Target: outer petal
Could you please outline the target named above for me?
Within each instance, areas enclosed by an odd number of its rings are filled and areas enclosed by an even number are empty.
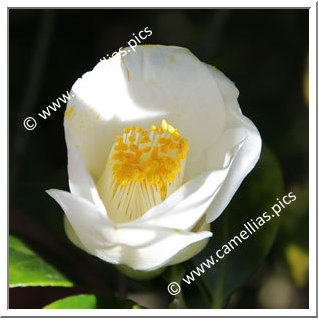
[[[75,194],[84,198],[96,205],[98,211],[103,215],[107,215],[104,205],[99,196],[97,189],[93,180],[86,168],[84,159],[82,153],[76,144],[73,136],[71,131],[70,133],[68,127],[66,127],[65,132],[67,137],[68,159],[68,167],[69,185],[71,193]]]
[[[204,249],[208,242],[208,240],[203,240],[189,246],[177,254],[169,261],[168,265],[172,265],[180,263],[185,261],[191,258],[197,254],[202,250]],[[209,231],[210,229],[210,224],[206,223],[205,219],[201,219],[193,230],[194,232]]]
[[[75,232],[80,241],[86,249],[91,251],[100,248],[105,248],[114,245],[105,239],[104,231],[107,234],[114,225],[111,221],[106,218],[106,216],[99,212],[95,205],[89,201],[85,199],[65,191],[51,189],[46,192],[57,201],[65,213]]]
[[[95,211],[96,207],[89,201],[67,192],[56,190],[49,190],[48,192],[61,206],[65,213],[70,224],[65,224],[68,228],[67,231],[74,243],[88,252],[108,262],[115,264],[124,264],[136,270],[143,270],[147,271],[154,270],[166,264],[181,251],[198,242],[206,239],[213,234],[207,231],[195,233],[170,229],[157,226],[151,226],[143,227],[139,225],[131,226],[126,226],[125,224],[117,225],[108,220],[105,216]],[[198,252],[202,245],[197,245],[189,256],[190,258],[194,251]]]
[[[74,96],[68,103],[64,121],[65,130],[72,134],[66,134],[66,141],[72,136],[72,142],[80,149],[83,154],[86,167],[88,171],[96,181],[100,175],[104,167],[109,152],[117,134],[121,136],[123,127],[133,121],[139,121],[146,117],[152,118],[159,112],[147,112],[139,108],[129,96],[126,83],[127,79],[127,72],[123,69],[120,54],[108,60],[98,63],[92,71],[86,73],[76,81],[71,90],[71,95]]]
[[[241,135],[245,135],[245,140],[236,157],[230,169],[227,177],[215,198],[214,197],[213,203],[207,212],[207,222],[211,222],[217,218],[223,211],[230,201],[245,177],[252,170],[259,158],[261,151],[261,140],[259,132],[253,123],[246,117],[242,114],[237,100],[239,93],[233,82],[232,82],[220,71],[207,66],[213,75],[222,94],[225,106],[228,112],[226,130],[216,147],[212,148],[210,152],[208,152],[208,158],[213,161],[217,150],[224,147],[224,145],[228,145],[232,142],[236,142],[235,139]],[[225,132],[231,132],[227,135]]]
[[[206,239],[212,236],[211,232],[203,231],[198,233],[186,232],[176,232],[166,236],[165,239],[135,250],[131,253],[132,250],[123,247],[121,263],[129,266],[137,270],[141,270],[148,271],[157,269],[168,264],[173,261],[173,257],[184,251],[184,250],[198,242],[204,242],[203,245],[196,245],[192,251],[185,255],[184,260],[188,259],[199,252],[203,248],[206,243]]]

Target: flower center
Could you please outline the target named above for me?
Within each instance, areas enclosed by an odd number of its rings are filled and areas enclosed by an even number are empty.
[[[117,222],[127,222],[135,219],[143,215],[147,210],[160,203],[164,200],[182,184],[186,160],[186,155],[189,148],[186,139],[181,137],[177,129],[176,129],[163,120],[160,128],[154,125],[148,131],[141,128],[133,126],[129,128],[125,128],[122,136],[117,136],[115,144],[113,145],[104,171],[98,182],[97,188],[106,208],[108,214],[110,218]]]

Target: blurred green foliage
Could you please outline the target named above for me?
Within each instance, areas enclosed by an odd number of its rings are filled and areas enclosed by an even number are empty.
[[[135,304],[131,301],[127,301],[114,299],[104,299],[99,300],[95,295],[77,295],[75,296],[70,296],[56,301],[44,307],[44,309],[105,309],[110,308],[115,309],[113,308],[128,309],[142,309],[142,307]]]
[[[77,295],[75,296],[70,296],[56,301],[44,307],[43,309],[96,309],[97,307],[97,301],[95,295]]]

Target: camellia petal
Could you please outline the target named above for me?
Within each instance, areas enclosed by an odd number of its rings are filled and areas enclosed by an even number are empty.
[[[168,265],[172,265],[180,263],[185,261],[193,257],[194,256],[205,247],[208,242],[208,240],[201,240],[203,241],[198,241],[197,243],[190,245],[183,250],[178,253],[172,258],[170,260],[168,264]],[[210,229],[210,224],[206,223],[205,219],[202,218],[200,222],[199,221],[193,230],[194,232],[209,231]]]
[[[208,69],[188,50],[177,47],[151,46],[142,46],[133,53],[120,58],[118,53],[114,58],[98,63],[92,71],[87,73],[75,83],[72,89],[72,93],[75,97],[69,102],[67,113],[70,112],[70,116],[66,116],[64,125],[71,127],[83,152],[88,171],[95,176],[100,175],[114,139],[116,135],[120,135],[123,128],[133,125],[144,127],[148,127],[164,118],[178,128],[188,140],[190,149],[188,159],[188,163],[184,181],[190,180],[201,173],[205,172],[207,167],[201,165],[202,156],[222,134],[226,120],[226,114],[222,97],[215,80]]]
[[[69,221],[77,237],[86,250],[104,260],[114,264],[125,264],[137,270],[154,270],[166,263],[179,252],[190,245],[208,238],[212,235],[209,231],[201,231],[198,233],[174,230],[162,227],[142,227],[137,225],[128,227],[124,224],[118,225],[113,224],[99,213],[96,212],[93,204],[86,200],[64,191],[56,190],[47,190],[48,194],[54,198],[59,203],[66,214]],[[157,253],[161,254],[158,257]]]
[[[72,193],[82,197],[90,201],[98,207],[98,211],[104,215],[107,215],[105,208],[100,198],[94,182],[92,178],[86,169],[84,159],[82,154],[75,144],[72,139],[72,133],[67,131],[67,127],[66,129],[68,153],[68,164],[69,186]]]
[[[240,132],[231,135],[234,141],[239,135],[243,135],[245,139],[244,145],[242,147],[236,157],[225,181],[213,202],[207,213],[207,222],[211,222],[217,218],[223,211],[230,201],[236,191],[245,177],[253,168],[259,159],[261,151],[261,139],[258,131],[254,124],[246,117],[242,114],[237,100],[239,92],[231,81],[220,71],[214,68],[208,68],[215,78],[223,97],[225,106],[228,111],[228,118],[227,127],[231,128],[234,127],[240,127]],[[219,145],[223,148],[226,143],[221,138]],[[212,149],[209,153],[213,156]]]
[[[234,84],[221,72],[201,62],[188,50],[184,48],[148,45],[137,47],[135,52],[130,53],[125,49],[112,58],[98,63],[92,71],[85,74],[74,83],[71,93],[73,97],[68,103],[64,121],[65,134],[68,153],[68,168],[70,193],[58,190],[48,190],[49,194],[60,204],[66,215],[65,224],[66,233],[74,244],[88,252],[110,263],[126,265],[137,271],[153,271],[161,267],[185,261],[200,251],[212,235],[209,224],[222,213],[242,181],[254,166],[259,158],[261,147],[261,138],[254,124],[242,114],[237,100],[238,91]],[[174,186],[168,189],[163,182]],[[133,194],[135,201],[130,201]],[[139,186],[134,187],[132,181]],[[162,153],[158,158],[158,151]]]

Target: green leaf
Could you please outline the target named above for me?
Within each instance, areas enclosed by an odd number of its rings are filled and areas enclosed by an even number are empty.
[[[56,301],[44,307],[43,309],[93,309],[97,308],[97,300],[95,295],[87,295],[81,294],[83,295],[70,296]]]
[[[96,296],[91,294],[82,294],[80,295],[70,296],[56,301],[44,307],[44,309],[109,309],[113,308],[118,309],[142,309],[142,307],[129,300],[111,299],[113,298],[105,299],[100,299]]]
[[[211,229],[213,236],[204,250],[192,259],[188,267],[187,275],[204,261],[212,255],[217,260],[216,251],[229,242],[234,236],[238,236],[242,230],[247,230],[243,225],[252,219],[255,220],[265,212],[272,216],[271,206],[277,203],[276,198],[282,198],[283,180],[281,170],[276,159],[269,149],[263,146],[262,154],[260,160],[254,169],[242,184],[227,208],[219,218],[211,224]],[[270,219],[251,235],[236,246],[232,243],[233,248],[230,253],[226,255],[203,273],[200,277],[194,276],[196,281],[189,285],[184,283],[182,288],[186,302],[195,307],[202,306],[214,308],[223,308],[227,300],[231,293],[246,281],[266,257],[274,241],[278,228],[279,218],[276,216]],[[195,298],[194,288],[197,288],[201,295],[200,299]]]
[[[37,286],[60,286],[69,287],[74,285],[67,278],[41,258],[34,252],[21,240],[11,235],[9,237],[9,286],[12,287]]]

